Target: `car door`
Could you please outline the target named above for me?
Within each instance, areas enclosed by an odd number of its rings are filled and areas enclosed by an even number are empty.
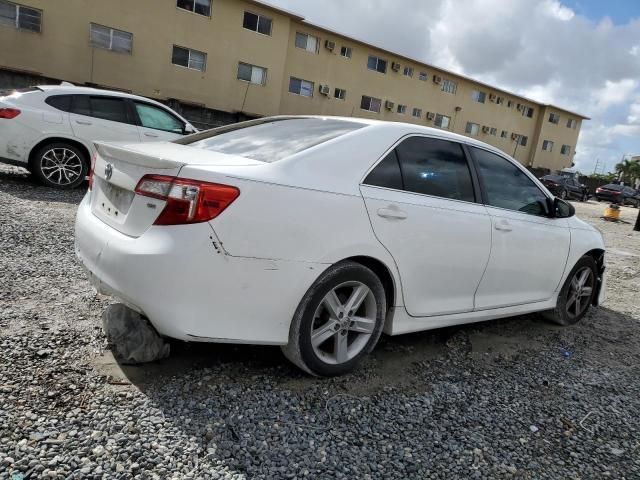
[[[97,141],[107,141],[140,142],[140,137],[135,122],[130,113],[125,99],[121,97],[104,95],[72,95],[70,120],[74,135],[90,142]]]
[[[380,161],[366,177],[360,187],[375,235],[392,256],[399,270],[406,310],[410,315],[419,317],[472,311],[474,307],[474,295],[489,257],[491,238],[491,222],[484,206],[476,202],[477,187],[461,145],[454,142],[421,136],[411,136],[403,140]]]
[[[468,147],[476,163],[483,192],[483,196],[493,227],[491,254],[486,270],[475,296],[476,309],[489,309],[537,302],[550,299],[558,286],[566,265],[570,243],[570,233],[567,220],[563,218],[550,218],[547,214],[547,197],[523,169],[512,161],[495,153],[476,147]]]
[[[184,136],[186,124],[176,116],[164,109],[152,104],[140,101],[133,101],[134,108],[139,120],[138,127],[141,140],[145,142],[150,141],[170,141]]]
[[[567,182],[571,191],[571,195],[573,198],[580,199],[582,198],[583,194],[581,185],[577,179],[572,177],[567,180]]]

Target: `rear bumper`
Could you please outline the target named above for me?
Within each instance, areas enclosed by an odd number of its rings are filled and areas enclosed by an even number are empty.
[[[138,238],[125,236],[101,221],[90,211],[89,193],[79,206],[76,222],[75,241],[76,255],[89,273],[90,279],[101,292],[118,298],[147,317],[161,335],[188,341],[269,344],[287,344],[290,323],[301,297],[327,265],[302,262],[288,262],[263,259],[230,257],[213,244],[213,231],[208,223],[166,227],[151,227]]]

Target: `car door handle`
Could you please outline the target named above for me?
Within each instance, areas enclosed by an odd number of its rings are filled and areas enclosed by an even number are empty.
[[[507,231],[507,232],[512,230],[511,224],[506,220],[504,219],[497,219],[494,224],[496,230]]]
[[[76,120],[76,123],[82,125],[92,125],[92,122],[88,121],[86,121]]]
[[[147,137],[154,138],[158,138],[159,136],[160,135],[149,133],[145,133],[143,134]]]
[[[377,210],[377,214],[381,217],[385,218],[406,219],[407,217],[407,213],[399,209],[395,208],[381,208]]]

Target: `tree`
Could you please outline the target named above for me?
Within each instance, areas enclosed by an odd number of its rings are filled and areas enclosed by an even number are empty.
[[[625,160],[615,165],[615,170],[618,175],[619,180],[623,181],[626,185],[630,185],[635,186],[635,181],[640,178],[640,161],[636,160]]]

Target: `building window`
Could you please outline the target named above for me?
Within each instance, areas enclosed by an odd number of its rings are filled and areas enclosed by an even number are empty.
[[[534,110],[532,107],[528,107],[523,105],[521,107],[522,111],[522,115],[528,117],[528,118],[532,118],[533,116]]]
[[[272,19],[264,16],[245,11],[243,21],[243,28],[256,32],[261,34],[270,36],[272,32]]]
[[[400,114],[404,115],[406,112],[407,107],[406,105],[398,104],[397,107],[397,113]]]
[[[377,71],[381,73],[386,73],[387,65],[387,61],[372,55],[369,55],[367,65],[368,69]]]
[[[352,56],[352,47],[342,46],[340,51],[340,55],[343,57],[347,58],[351,58]]]
[[[417,118],[421,118],[422,116],[422,109],[414,107],[412,111],[412,116]]]
[[[501,133],[501,138],[507,138],[508,136],[508,132],[506,130],[502,130]]]
[[[196,70],[205,71],[207,54],[199,51],[181,47],[175,45],[173,46],[172,61],[173,64]]]
[[[414,71],[415,70],[411,67],[405,66],[403,72],[403,74],[404,76],[413,77]]]
[[[577,121],[574,119],[568,119],[567,124],[567,128],[571,128],[575,129],[577,126]]]
[[[41,30],[41,23],[42,11],[37,9],[32,8],[2,0],[0,0],[0,25],[9,26],[14,28],[27,30],[39,33]]]
[[[452,94],[456,94],[457,90],[457,83],[453,81],[445,79],[442,84],[441,89],[441,91]]]
[[[525,146],[527,145],[528,137],[523,135],[519,135],[519,142],[521,146]]]
[[[553,148],[554,143],[553,141],[545,140],[544,139],[542,146],[542,150],[545,151],[551,152]]]
[[[503,104],[504,99],[503,98],[503,97],[498,96],[496,99],[496,104],[500,105]]]
[[[548,120],[549,122],[554,124],[558,124],[560,120],[560,118],[559,114],[555,113],[550,113],[549,116]]]
[[[570,145],[562,145],[560,153],[562,154],[560,155],[569,155],[571,149]]]
[[[479,124],[474,123],[470,122],[467,122],[465,130],[465,133],[469,135],[476,136],[478,135],[480,127]]]
[[[365,96],[363,94],[361,101],[361,109],[373,112],[379,113],[381,109],[381,99]]]
[[[512,100],[508,100],[507,103],[507,107],[509,108],[513,108],[514,102]]]
[[[307,97],[312,97],[314,89],[314,83],[309,81],[304,80],[293,77],[290,77],[289,88],[289,92],[299,95]]]
[[[346,90],[344,89],[339,88],[335,88],[334,95],[334,97],[338,99],[345,100],[346,98]]]
[[[428,80],[428,76],[427,72],[420,72],[419,75],[419,80],[423,81],[427,81]]]
[[[490,135],[496,136],[497,134],[497,128],[493,127],[491,127],[490,130]]]
[[[261,67],[241,62],[238,63],[237,79],[245,81],[255,84],[262,85],[266,85],[267,72],[266,68]]]
[[[435,125],[436,126],[444,129],[448,129],[450,122],[451,118],[448,116],[442,115],[440,114],[436,114],[434,123]]]
[[[198,14],[205,16],[211,16],[211,0],[177,0],[177,7]]]
[[[90,25],[90,39],[93,46],[117,52],[131,53],[132,49],[132,33],[131,33],[92,23]]]
[[[296,47],[307,51],[313,53],[318,53],[319,41],[317,37],[310,35],[297,32],[296,31],[295,44]]]
[[[481,91],[475,90],[473,90],[471,95],[473,100],[480,103],[485,103],[486,95],[486,93]]]

